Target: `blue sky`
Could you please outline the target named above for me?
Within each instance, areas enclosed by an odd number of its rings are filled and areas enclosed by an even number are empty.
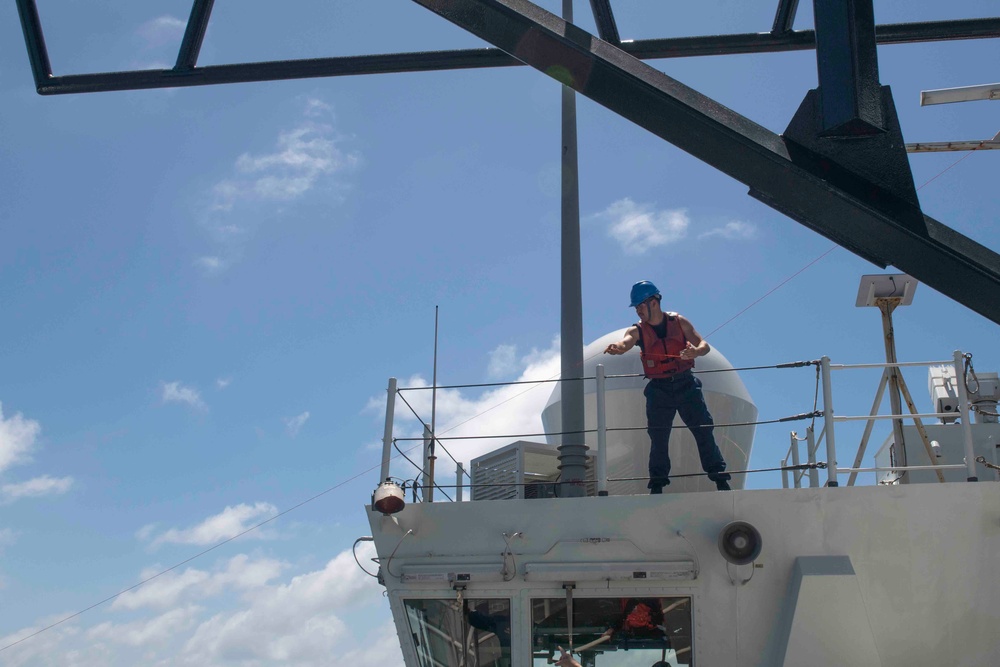
[[[362,507],[376,483],[386,381],[429,383],[433,357],[434,306],[440,306],[439,381],[445,385],[552,376],[559,368],[559,88],[530,68],[360,77],[42,98],[34,90],[14,4],[6,2],[0,14],[0,175],[0,649],[285,511],[286,515],[0,654],[9,665],[266,665],[397,664],[398,652],[381,589],[352,562],[351,544],[368,530]],[[853,307],[859,277],[877,269],[828,241],[747,196],[745,187],[583,98],[579,115],[585,342],[632,323],[627,290],[639,278],[659,283],[669,308],[683,313],[738,367],[829,356],[837,363],[878,362],[883,355],[878,311]],[[478,41],[411,2],[337,3],[303,0],[291,11],[259,0],[216,4],[200,64],[474,46]],[[190,3],[39,2],[56,74],[157,67],[173,63]],[[995,40],[881,47],[881,81],[891,86],[907,141],[986,139],[1000,130],[995,102],[918,107],[919,90],[995,82],[1000,49]],[[816,77],[813,52],[655,62],[655,66],[776,132],[782,131]],[[924,212],[993,249],[1000,198],[998,153],[911,155]],[[1000,371],[996,326],[922,285],[913,304],[895,315],[900,359],[946,359],[956,348],[973,352],[977,371]],[[623,39],[770,29],[775,3],[712,2],[693,7],[616,5]],[[812,407],[812,372],[764,371],[742,375],[763,420],[806,411]],[[915,2],[876,2],[879,23],[994,15],[993,1]],[[453,433],[537,430],[546,389],[492,409]],[[437,423],[442,430],[481,414],[517,391],[440,392]],[[776,466],[788,443],[788,425],[759,431],[752,466]],[[867,412],[876,385],[843,384],[843,412]],[[732,317],[821,255],[806,271],[733,321]],[[926,407],[926,375],[909,380],[918,403]],[[773,474],[752,479],[751,489],[781,484]],[[578,3],[579,22],[589,30],[588,4]],[[810,27],[809,7],[802,7],[796,28]],[[414,405],[429,421],[427,394]],[[456,447],[465,460],[483,450]],[[418,430],[411,418],[398,433]]]

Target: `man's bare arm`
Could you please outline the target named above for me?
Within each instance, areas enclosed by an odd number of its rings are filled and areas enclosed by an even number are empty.
[[[681,351],[680,356],[684,359],[691,359],[708,354],[711,349],[709,344],[700,335],[689,320],[678,314],[677,319],[681,327],[687,342],[685,349]]]
[[[604,352],[605,354],[618,355],[624,354],[637,344],[639,334],[638,327],[632,325],[626,332],[622,340],[608,345]]]

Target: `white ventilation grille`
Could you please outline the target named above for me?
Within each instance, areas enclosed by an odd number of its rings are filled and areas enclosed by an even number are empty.
[[[556,497],[558,492],[559,470],[558,451],[554,445],[524,441],[518,441],[472,460],[471,464],[472,500],[493,500]],[[593,454],[588,454],[586,473],[587,495],[596,495],[596,479]]]

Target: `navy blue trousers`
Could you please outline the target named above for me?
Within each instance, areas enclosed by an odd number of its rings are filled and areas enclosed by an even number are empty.
[[[675,415],[679,413],[684,424],[691,430],[696,442],[703,469],[712,481],[729,480],[731,476],[725,472],[726,464],[713,436],[714,422],[705,402],[701,381],[688,370],[671,378],[650,380],[645,388],[647,423],[651,444],[649,463],[649,488],[668,484],[671,467],[668,444]]]

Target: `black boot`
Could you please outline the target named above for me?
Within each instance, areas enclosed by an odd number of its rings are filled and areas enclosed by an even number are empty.
[[[722,491],[728,491],[732,490],[730,485],[727,480],[722,479],[716,480],[717,490]]]

